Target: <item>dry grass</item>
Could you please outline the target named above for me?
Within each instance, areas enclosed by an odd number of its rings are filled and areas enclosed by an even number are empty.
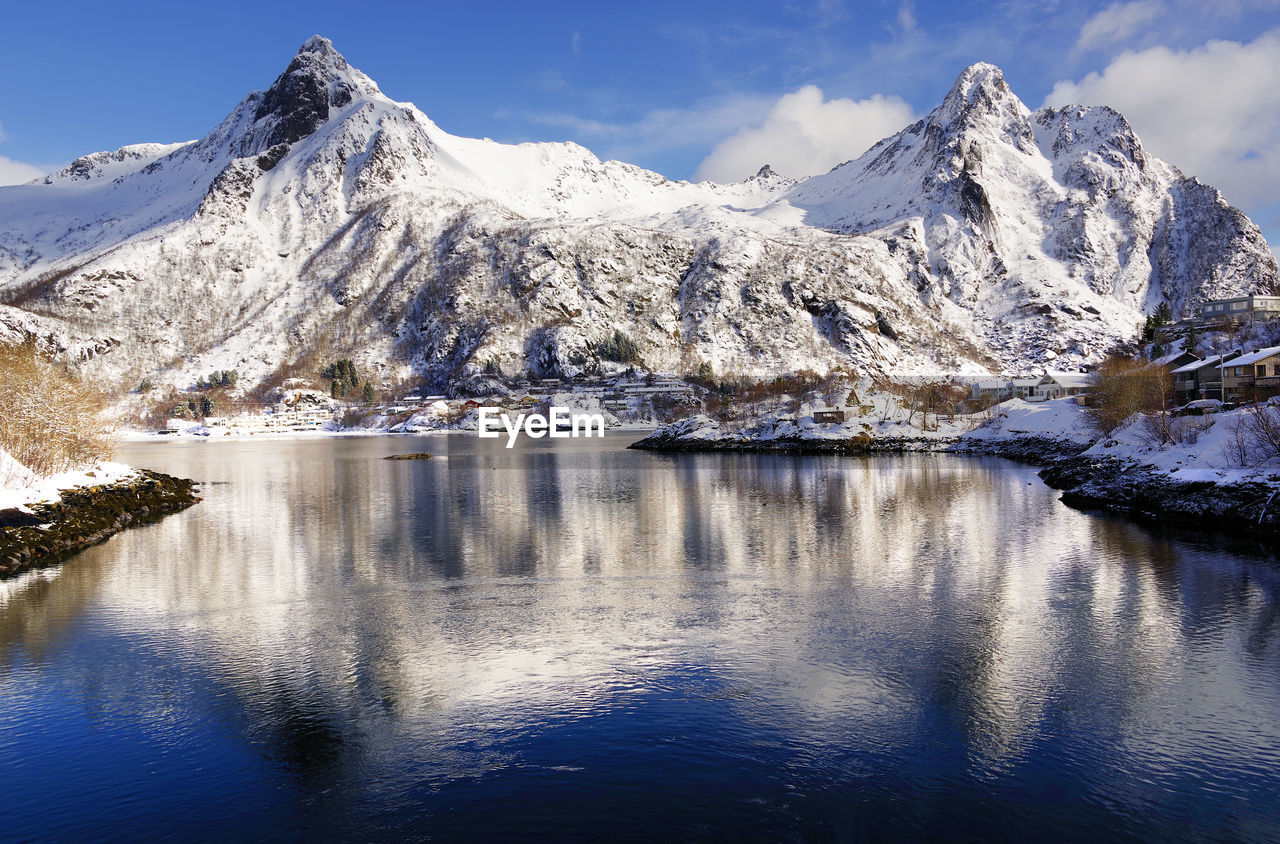
[[[15,459],[41,477],[91,465],[110,457],[114,444],[109,428],[103,417],[104,397],[95,388],[78,378],[64,366],[48,358],[30,340],[18,345],[0,346],[0,445]]]

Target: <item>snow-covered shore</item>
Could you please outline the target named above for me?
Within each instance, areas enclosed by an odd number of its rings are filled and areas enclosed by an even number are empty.
[[[0,511],[16,508],[28,512],[31,505],[39,503],[56,503],[61,500],[62,491],[78,488],[119,483],[127,480],[136,474],[132,467],[112,462],[104,462],[90,468],[64,472],[42,478],[32,472],[0,448]]]
[[[113,463],[102,463],[92,468],[39,477],[0,448],[0,579],[54,564],[69,554],[105,540],[129,525],[148,523],[198,502],[193,481]]]

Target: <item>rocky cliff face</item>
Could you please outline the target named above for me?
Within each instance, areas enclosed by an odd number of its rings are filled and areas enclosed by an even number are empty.
[[[487,363],[509,372],[571,372],[598,366],[598,343],[620,329],[636,340],[649,367],[758,374],[842,366],[865,372],[1028,368],[1086,361],[1133,337],[1143,314],[1167,300],[1177,311],[1203,298],[1275,287],[1277,267],[1257,228],[1213,190],[1146,154],[1123,117],[1105,108],[1028,111],[989,64],[970,67],[931,115],[828,174],[795,183],[767,169],[734,186],[676,182],[621,162],[602,162],[573,143],[505,145],[450,136],[411,105],[393,102],[321,38],[310,39],[268,90],[249,95],[208,136],[182,145],[142,145],[85,157],[40,182],[0,190],[0,331],[37,333],[124,386],[147,375],[182,385],[208,370],[237,368],[248,383],[309,352],[351,357],[389,374],[415,372],[438,382],[476,376]]]

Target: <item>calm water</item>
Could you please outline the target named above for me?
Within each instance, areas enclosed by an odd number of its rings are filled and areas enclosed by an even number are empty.
[[[134,445],[120,459],[208,481],[203,504],[154,526],[125,532],[52,572],[0,583],[0,838],[315,838],[808,840],[1030,838],[1280,840],[1280,568],[1261,554],[1067,509],[1025,466],[936,455],[871,458],[646,454],[622,450],[633,437],[528,442],[513,450],[468,435],[406,439]],[[383,454],[427,449],[445,460],[381,461]]]

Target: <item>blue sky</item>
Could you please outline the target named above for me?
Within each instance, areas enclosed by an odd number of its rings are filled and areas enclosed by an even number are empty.
[[[639,4],[566,3],[364,3],[182,4],[137,2],[106,7],[85,3],[10,4],[0,31],[0,178],[66,162],[77,155],[130,143],[190,139],[206,133],[246,92],[268,86],[306,37],[320,32],[395,99],[412,101],[448,132],[505,141],[575,140],[605,158],[623,158],[674,178],[733,177],[762,154],[791,155],[789,175],[857,156],[870,141],[936,105],[961,69],[979,59],[999,64],[1016,94],[1034,108],[1050,97],[1105,101],[1126,113],[1152,151],[1221,188],[1280,241],[1280,0],[1241,0],[1209,4],[1172,0],[1101,3],[1045,2],[945,3],[924,1],[662,2]],[[807,152],[797,159],[797,138]]]

